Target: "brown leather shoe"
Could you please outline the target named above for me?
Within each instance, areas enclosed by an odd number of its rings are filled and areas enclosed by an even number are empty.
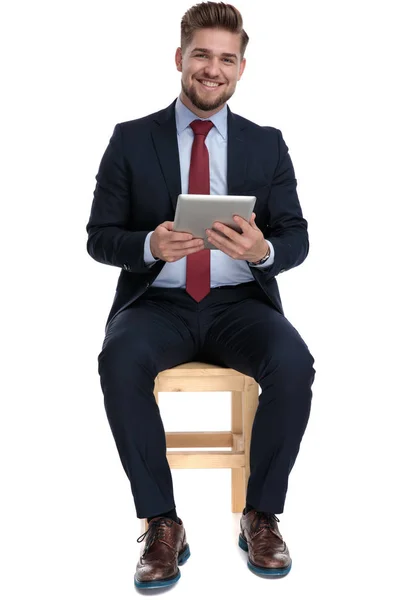
[[[273,513],[264,513],[253,509],[241,517],[240,524],[239,547],[248,552],[248,566],[250,570],[256,574],[266,577],[282,577],[288,574],[291,568],[292,561],[290,557],[288,548],[279,531],[277,524],[279,520]]]
[[[164,517],[157,517],[150,520],[148,530],[137,539],[137,542],[141,543],[147,535],[144,551],[139,560],[136,567],[136,572],[134,580],[136,588],[154,588],[170,586],[178,581],[181,575],[178,565],[184,564],[190,556],[190,551],[189,546],[186,541],[186,533],[181,519],[179,524],[172,519]]]

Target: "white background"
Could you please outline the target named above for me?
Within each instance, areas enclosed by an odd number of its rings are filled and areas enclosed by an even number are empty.
[[[229,104],[232,110],[256,122],[281,128],[294,164],[301,206],[309,223],[310,253],[305,264],[278,277],[286,317],[298,328],[315,358],[316,375],[311,416],[290,481],[280,527],[294,559],[290,576],[273,582],[256,577],[246,568],[246,556],[237,546],[238,516],[230,514],[230,474],[228,470],[173,471],[177,509],[185,524],[192,554],[176,587],[168,593],[181,597],[228,594],[234,598],[250,597],[328,599],[377,596],[398,598],[399,523],[398,466],[398,339],[399,118],[397,25],[394,1],[247,1],[238,3],[249,38],[246,70]],[[2,599],[128,599],[134,594],[133,577],[140,546],[135,542],[140,533],[128,480],[122,468],[104,410],[96,362],[120,270],[94,261],[86,252],[86,230],[99,162],[116,123],[136,118],[168,106],[180,92],[180,75],[174,66],[174,52],[180,44],[180,19],[191,4],[186,1],[148,2],[70,0],[65,2],[19,2],[1,10],[2,90],[1,98],[2,198],[2,343],[1,493]],[[166,430],[229,429],[228,395],[162,395],[160,404]]]

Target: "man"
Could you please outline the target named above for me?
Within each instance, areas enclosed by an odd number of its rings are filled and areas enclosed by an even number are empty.
[[[277,526],[277,515],[283,512],[288,481],[309,416],[314,375],[314,359],[296,329],[285,319],[275,276],[302,263],[308,254],[307,221],[303,218],[296,190],[297,183],[288,150],[279,129],[260,126],[232,113],[226,103],[233,94],[245,68],[244,52],[249,38],[242,27],[241,14],[231,5],[209,2],[191,7],[181,21],[181,46],[175,54],[176,68],[182,75],[180,96],[167,108],[149,116],[117,125],[100,164],[89,223],[88,252],[95,260],[121,268],[116,294],[106,325],[106,334],[99,358],[99,371],[107,416],[124,469],[129,478],[138,518],[148,518],[149,530],[137,540],[146,539],[145,549],[136,567],[135,586],[142,588],[160,587],[173,584],[181,577],[179,567],[190,555],[183,523],[176,513],[171,474],[166,455],[165,433],[154,395],[154,379],[160,371],[194,359],[231,367],[253,377],[262,388],[251,438],[251,474],[248,482],[246,504],[241,517],[239,545],[249,553],[248,567],[258,575],[277,577],[286,575],[291,567],[291,558]],[[178,193],[197,193],[254,195],[258,198],[250,222],[237,218],[242,234],[216,222],[207,237],[218,249],[205,250],[203,241],[172,230]]]

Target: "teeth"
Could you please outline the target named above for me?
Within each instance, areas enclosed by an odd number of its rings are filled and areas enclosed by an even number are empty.
[[[202,81],[203,84],[209,87],[217,87],[220,85],[217,83],[213,83],[206,81]]]

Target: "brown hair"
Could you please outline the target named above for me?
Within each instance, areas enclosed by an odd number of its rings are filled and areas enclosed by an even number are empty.
[[[193,36],[196,30],[204,28],[220,28],[237,34],[241,33],[241,45],[240,52],[242,60],[249,40],[247,33],[243,30],[243,20],[240,12],[234,6],[220,2],[203,2],[192,7],[185,13],[181,21],[181,45],[182,53],[184,53],[188,45],[192,42]]]

